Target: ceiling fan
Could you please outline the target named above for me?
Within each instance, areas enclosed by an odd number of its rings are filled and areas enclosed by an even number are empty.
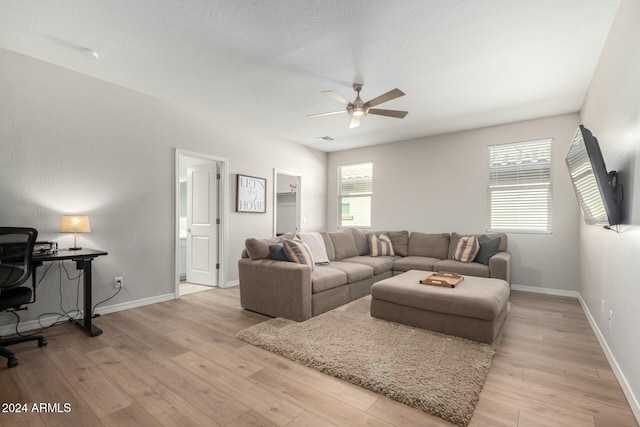
[[[391,110],[370,108],[405,95],[405,93],[396,88],[366,102],[363,102],[359,95],[364,85],[354,83],[353,88],[357,93],[356,99],[352,102],[349,101],[336,93],[332,91],[324,91],[322,92],[333,99],[346,105],[346,109],[338,111],[308,115],[307,117],[317,117],[336,114],[347,113],[351,116],[350,128],[357,128],[360,124],[360,120],[368,114],[372,114],[398,118],[404,118],[408,113],[408,111]]]

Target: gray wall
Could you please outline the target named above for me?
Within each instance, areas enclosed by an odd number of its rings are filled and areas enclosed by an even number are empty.
[[[598,227],[582,225],[580,229],[580,292],[588,310],[614,360],[613,366],[617,372],[638,419],[640,419],[640,364],[638,360],[640,355],[640,3],[636,0],[622,0],[615,20],[591,83],[582,112],[582,120],[598,139],[608,170],[618,170],[624,187],[624,224],[619,227],[620,234]],[[613,324],[609,324],[608,311],[613,309]],[[605,301],[603,313],[600,305]]]
[[[229,240],[226,284],[237,279],[237,263],[247,237],[272,235],[273,168],[302,171],[305,186],[303,197],[305,230],[325,229],[326,175],[326,153],[252,132],[249,126],[236,126],[204,111],[197,112],[5,50],[0,50],[0,224],[7,226],[33,226],[39,230],[41,239],[58,240],[61,247],[69,247],[72,237],[58,233],[61,215],[65,213],[82,213],[90,216],[92,233],[80,236],[80,245],[107,250],[109,255],[96,261],[94,268],[94,302],[113,294],[112,280],[116,276],[124,276],[125,288],[109,305],[156,298],[174,293],[175,251],[174,247],[175,207],[174,149],[178,148],[229,159]],[[267,214],[235,213],[235,173],[268,178]],[[39,290],[37,303],[21,315],[26,320],[49,311],[59,311],[58,272],[54,265]],[[63,279],[63,291],[67,309],[75,305],[75,283]],[[13,317],[2,317],[0,325],[14,322]],[[76,275],[74,266],[69,264],[70,274]]]
[[[509,248],[513,259],[512,282],[517,285],[571,291],[578,291],[578,258],[577,251],[579,211],[565,164],[566,152],[579,123],[577,113],[555,117],[426,138],[417,140],[333,153],[328,157],[328,199],[327,224],[330,229],[337,226],[337,165],[372,160],[374,171],[372,229],[405,229],[410,231],[480,233],[485,231],[485,200],[488,165],[487,145],[552,137],[553,220],[553,233],[549,235],[535,234],[509,234]]]

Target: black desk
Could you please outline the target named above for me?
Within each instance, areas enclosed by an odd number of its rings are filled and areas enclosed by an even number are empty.
[[[54,253],[46,254],[33,254],[32,261],[34,267],[33,272],[35,276],[35,268],[44,262],[69,260],[76,261],[76,269],[84,271],[84,310],[83,308],[84,319],[79,319],[75,322],[80,325],[86,332],[92,336],[97,336],[101,334],[102,330],[92,324],[91,320],[92,308],[92,271],[91,267],[93,259],[99,256],[103,256],[108,254],[108,252],[85,248],[80,250],[60,250]]]

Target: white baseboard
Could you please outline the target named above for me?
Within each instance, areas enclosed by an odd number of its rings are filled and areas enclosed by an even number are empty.
[[[511,284],[511,289],[513,290],[526,292],[546,294],[547,295],[561,296],[566,297],[579,298],[579,293],[576,291],[561,290],[559,289],[545,288],[529,286],[513,284]]]
[[[30,331],[38,330],[42,328],[41,324],[45,326],[45,327],[52,324],[57,321],[61,320],[59,315],[53,315],[49,316],[43,317],[39,320],[32,320],[24,322],[20,322],[19,327],[19,333],[30,333]],[[15,318],[14,316],[12,323],[8,325],[4,325],[0,327],[0,336],[13,335],[16,333]],[[77,314],[71,317],[75,319],[83,318],[81,313],[77,313]]]
[[[95,310],[95,314],[106,314],[144,306],[161,302],[172,300],[176,298],[174,293],[165,294],[153,297],[136,300],[118,304],[111,305],[103,307],[99,307]]]
[[[578,299],[588,320],[609,363],[627,399],[633,413],[638,423],[640,424],[640,405],[620,367],[612,353],[603,335],[589,310],[587,304],[578,292]]]
[[[98,314],[102,315],[125,310],[175,299],[175,294],[171,293],[153,297],[147,298],[97,308],[94,314]],[[51,324],[58,320],[60,316],[56,315],[43,317],[40,321],[36,320],[32,320],[24,322],[20,322],[19,329],[21,333],[26,333],[30,331],[37,330],[42,328],[41,324],[46,326]],[[0,336],[15,334],[15,322],[10,323],[12,324],[1,326],[0,329]],[[83,317],[83,313],[78,313],[72,318],[78,319]]]

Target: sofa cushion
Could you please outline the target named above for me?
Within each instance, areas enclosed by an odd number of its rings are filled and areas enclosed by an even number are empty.
[[[392,267],[394,271],[408,271],[412,270],[433,271],[433,266],[438,262],[442,260],[436,258],[417,256],[406,256],[408,257],[399,258],[395,260]]]
[[[356,257],[348,258],[343,260],[343,262],[346,262],[362,264],[369,266],[373,269],[374,275],[382,274],[383,273],[392,270],[393,264],[395,259],[400,259],[399,257],[387,256],[372,257],[368,256],[358,256]]]
[[[253,260],[265,259],[269,258],[269,246],[281,243],[282,239],[276,237],[272,238],[261,239],[255,238],[250,238],[246,239],[245,244],[246,249],[250,259]]]
[[[245,240],[245,248],[250,259],[252,260],[265,259],[269,259],[269,246],[275,244],[279,244],[285,239],[291,239],[295,238],[295,234],[291,233],[288,233],[278,237],[264,238],[249,238]]]
[[[361,256],[364,255],[369,255],[369,246],[367,240],[367,233],[361,230],[354,228],[349,229],[353,235],[357,251],[357,255]]]
[[[386,232],[390,239],[393,246],[394,251],[396,255],[403,256],[408,256],[409,232],[405,230],[403,231],[394,231]]]
[[[478,237],[478,242],[480,247],[477,255],[474,261],[482,264],[489,265],[490,258],[498,252],[500,247],[501,239],[499,238],[491,238],[485,235],[481,235],[483,236]]]
[[[335,250],[332,239],[331,238],[327,232],[320,232],[321,235],[325,244],[325,247],[329,261],[335,261]]]
[[[315,264],[328,264],[329,262],[324,241],[319,232],[310,232],[308,233],[299,233],[298,235],[301,241],[305,243],[310,249],[314,259]]]
[[[496,238],[500,238],[500,242],[499,251],[507,251],[508,245],[508,238],[506,233],[490,233],[486,234],[482,234],[492,239]]]
[[[507,251],[508,243],[508,239],[506,233],[491,233],[487,234],[479,234],[475,237],[479,237],[483,235],[493,239],[499,237],[500,241],[499,251]],[[464,236],[454,232],[450,236],[449,252],[447,258],[453,259],[453,254],[460,238],[460,237]]]
[[[367,241],[369,248],[368,255],[372,257],[383,256],[393,256],[395,255],[393,246],[390,239],[386,234],[382,234],[378,236],[372,232],[367,235]]]
[[[334,232],[328,233],[333,243],[334,248],[335,252],[335,259],[338,261],[343,260],[342,259],[351,257],[358,256],[358,252],[353,234],[351,230],[345,230],[340,232]]]
[[[279,244],[274,244],[269,246],[269,259],[281,261],[289,261],[289,260],[284,251],[284,249],[282,243],[277,243]]]
[[[488,266],[480,263],[474,262],[467,263],[450,259],[437,262],[434,266],[433,271],[453,272],[464,275],[470,275],[480,277],[490,277],[490,271]]]
[[[330,289],[347,284],[347,275],[345,272],[334,269],[327,266],[318,265],[311,274],[312,288],[312,293],[315,294]]]
[[[287,239],[282,241],[285,254],[290,261],[300,264],[309,265],[313,272],[315,264],[314,259],[312,253],[310,249],[304,242],[297,240],[291,240]]]
[[[365,279],[372,278],[374,274],[374,269],[370,266],[358,263],[353,262],[337,261],[329,263],[329,267],[346,273],[347,277],[347,283],[353,283]]]
[[[412,232],[409,239],[408,246],[408,256],[421,256],[433,258],[446,259],[448,254],[450,237],[448,233],[429,234],[417,232]]]
[[[462,236],[459,240],[455,250],[453,259],[459,261],[467,263],[472,262],[475,258],[479,251],[480,247],[478,240],[476,236]]]

